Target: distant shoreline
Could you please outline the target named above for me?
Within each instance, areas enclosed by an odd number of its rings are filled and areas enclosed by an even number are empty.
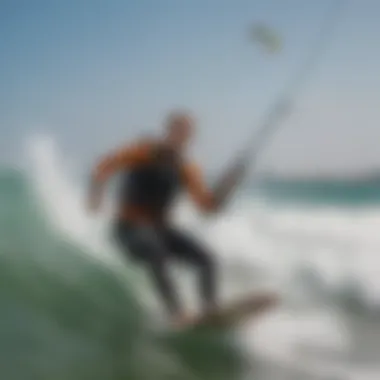
[[[361,183],[380,183],[380,170],[375,172],[368,173],[348,174],[317,174],[313,175],[307,174],[278,174],[258,173],[255,179],[257,181],[266,183],[287,182],[295,182],[300,183],[309,182],[326,182],[345,183],[343,184],[352,183],[356,184]]]

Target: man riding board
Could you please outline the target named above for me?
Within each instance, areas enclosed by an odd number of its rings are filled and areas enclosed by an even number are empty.
[[[119,171],[123,174],[119,197],[118,210],[115,220],[113,235],[121,250],[147,269],[165,304],[174,325],[182,325],[190,322],[190,318],[183,312],[174,286],[168,272],[168,263],[173,260],[179,260],[195,267],[199,274],[200,292],[203,303],[203,312],[207,312],[216,307],[217,300],[216,291],[216,268],[212,254],[190,235],[176,228],[169,219],[172,202],[179,192],[186,191],[191,197],[198,209],[205,213],[218,212],[235,185],[239,176],[230,176],[214,191],[209,190],[204,183],[199,169],[186,158],[186,150],[194,131],[194,122],[190,115],[184,112],[175,112],[169,116],[162,138],[142,139],[113,152],[100,160],[93,171],[89,195],[89,206],[92,211],[96,211],[100,208],[106,181]]]

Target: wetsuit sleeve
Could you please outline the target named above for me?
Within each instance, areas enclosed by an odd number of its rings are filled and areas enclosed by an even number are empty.
[[[130,146],[124,147],[100,159],[94,170],[93,175],[93,180],[99,183],[104,182],[111,176],[116,172],[121,169],[132,167],[136,164],[144,161],[148,156],[151,149],[151,144],[146,142],[142,142]]]
[[[199,208],[204,211],[213,211],[215,208],[215,201],[212,193],[206,186],[202,176],[201,172],[197,166],[193,165],[187,165],[184,170],[184,174],[185,184],[186,188],[192,199]]]

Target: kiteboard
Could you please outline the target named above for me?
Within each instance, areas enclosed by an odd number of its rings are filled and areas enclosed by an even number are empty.
[[[267,292],[262,292],[260,293],[250,294],[227,304],[216,308],[206,313],[196,315],[182,328],[186,330],[193,329],[215,327],[219,328],[235,326],[244,322],[248,319],[255,317],[272,308],[278,304],[278,298],[275,294]]]

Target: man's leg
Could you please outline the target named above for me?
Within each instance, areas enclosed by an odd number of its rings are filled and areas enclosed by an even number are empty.
[[[169,229],[164,232],[165,242],[166,246],[170,249],[170,253],[177,258],[193,265],[199,270],[200,280],[199,278],[200,290],[200,294],[202,298],[204,311],[210,310],[216,306],[216,270],[214,261],[212,255],[199,243],[193,238],[180,231],[173,229]]]
[[[129,251],[133,258],[144,263],[148,268],[153,278],[155,285],[159,292],[170,314],[174,316],[180,315],[181,310],[175,289],[170,278],[167,267],[167,262],[170,255],[166,249],[164,243],[155,230],[148,227],[133,226],[120,222],[116,224],[114,234],[117,242],[123,251]]]

